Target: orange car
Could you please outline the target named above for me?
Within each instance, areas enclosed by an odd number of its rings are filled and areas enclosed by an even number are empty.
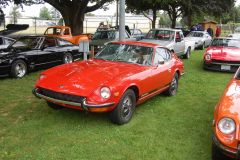
[[[213,134],[212,153],[212,159],[215,160],[225,160],[227,156],[228,157],[240,160],[240,125],[240,70],[239,68],[235,75],[230,81],[222,97],[216,107],[214,113],[213,128],[214,136]]]
[[[88,41],[90,39],[88,35],[89,34],[84,34],[73,36],[71,32],[71,28],[66,26],[52,26],[47,28],[44,34],[45,35],[61,38],[71,42],[74,44],[79,45],[80,41]]]

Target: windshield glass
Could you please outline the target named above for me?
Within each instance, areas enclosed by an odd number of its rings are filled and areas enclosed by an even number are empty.
[[[107,39],[114,39],[115,37],[116,31],[112,30],[111,31],[107,30],[108,31],[98,31],[94,33],[96,34],[94,34],[92,39],[94,40]]]
[[[97,54],[95,58],[98,59],[102,59],[112,61],[118,61],[130,63],[145,65],[152,65],[153,48],[134,45],[116,44],[110,43],[101,51]]]
[[[174,36],[175,32],[174,31],[166,30],[150,30],[146,37],[148,39],[155,39],[167,41],[171,41],[174,40]]]
[[[211,46],[218,46],[229,47],[240,48],[240,38],[239,40],[235,39],[214,39],[212,42]]]
[[[203,33],[199,32],[191,32],[186,36],[189,37],[203,37]]]
[[[42,41],[42,37],[24,37],[22,38],[21,38],[14,43],[13,43],[11,47],[16,48],[22,48],[35,49],[39,49]]]

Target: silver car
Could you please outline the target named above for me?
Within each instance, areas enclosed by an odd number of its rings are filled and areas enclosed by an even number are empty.
[[[211,44],[212,40],[212,37],[207,33],[209,32],[203,31],[193,31],[189,33],[185,38],[186,41],[194,41],[195,43],[195,48],[199,48],[203,49],[207,47]]]

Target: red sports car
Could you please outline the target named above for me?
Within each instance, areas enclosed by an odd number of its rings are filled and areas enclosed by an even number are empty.
[[[110,112],[110,117],[113,122],[119,124],[123,124],[129,122],[132,117],[136,104],[139,104],[152,97],[160,93],[164,92],[171,96],[176,94],[178,86],[178,81],[183,72],[184,66],[181,60],[167,48],[155,44],[140,42],[133,42],[127,41],[125,42],[112,42],[107,45],[97,54],[95,58],[86,61],[76,62],[72,64],[63,65],[47,70],[41,74],[34,88],[33,93],[38,97],[46,100],[49,106],[56,109],[58,108],[65,107],[93,112]]]
[[[204,55],[204,69],[214,70],[219,71],[236,72],[236,71],[240,65],[240,39],[235,39],[227,37],[228,38],[215,38],[210,46],[211,47],[208,47]]]
[[[228,84],[222,97],[216,106],[214,114],[213,127],[213,131],[214,133],[213,138],[212,155],[212,159],[215,160],[226,160],[228,156],[237,160],[240,160],[240,105],[240,68],[235,75]]]

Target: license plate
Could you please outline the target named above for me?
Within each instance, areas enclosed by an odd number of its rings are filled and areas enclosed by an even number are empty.
[[[231,66],[225,65],[221,65],[221,70],[230,70],[231,68]]]

